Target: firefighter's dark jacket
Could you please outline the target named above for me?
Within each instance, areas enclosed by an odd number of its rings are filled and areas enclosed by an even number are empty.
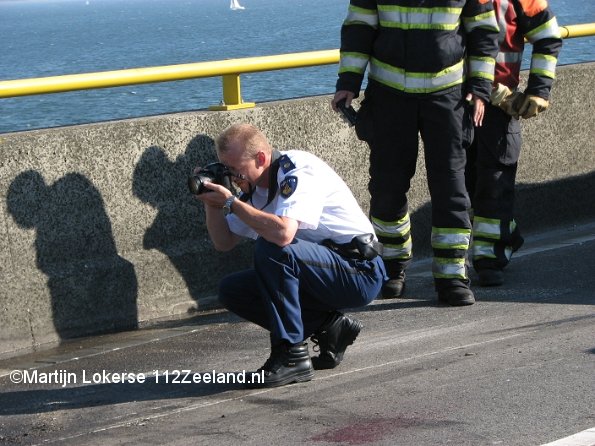
[[[495,58],[498,52],[498,28],[491,0],[351,0],[348,13],[341,30],[341,57],[337,90],[348,90],[359,96],[366,68],[368,68],[368,81],[402,94],[438,94],[466,82],[465,92],[473,93],[488,102],[494,78]]]

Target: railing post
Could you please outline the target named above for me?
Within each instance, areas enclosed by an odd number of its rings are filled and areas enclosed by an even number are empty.
[[[241,90],[240,75],[238,74],[222,75],[223,91],[223,100],[221,104],[217,105],[209,106],[209,110],[233,110],[247,108],[251,108],[255,106],[255,103],[251,102],[243,102],[241,95]]]

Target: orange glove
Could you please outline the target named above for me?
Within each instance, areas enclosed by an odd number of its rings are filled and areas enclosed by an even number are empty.
[[[513,104],[513,107],[518,115],[526,119],[537,116],[537,114],[546,110],[549,105],[548,101],[540,97],[532,95],[523,95],[523,97],[516,98]]]

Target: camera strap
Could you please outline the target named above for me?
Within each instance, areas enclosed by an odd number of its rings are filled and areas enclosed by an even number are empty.
[[[269,183],[267,201],[265,205],[259,210],[261,210],[267,207],[273,200],[277,194],[278,188],[277,176],[280,164],[279,160],[281,156],[280,152],[278,150],[274,149],[271,154],[271,164],[269,170]],[[241,201],[246,202],[249,200],[253,204],[252,200],[252,196],[256,187],[251,187],[250,193],[243,194],[240,198]]]

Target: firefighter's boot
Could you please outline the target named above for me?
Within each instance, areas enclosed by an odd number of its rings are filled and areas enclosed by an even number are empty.
[[[405,288],[405,270],[404,265],[400,262],[396,262],[393,260],[384,261],[389,279],[388,281],[384,283],[381,292],[382,298],[386,299],[397,298],[403,295]]]
[[[454,306],[462,306],[471,305],[475,303],[474,295],[469,286],[470,283],[469,279],[435,279],[435,287],[438,294],[438,298],[439,302]]]
[[[483,287],[499,286],[504,283],[504,273],[502,269],[496,268],[485,268],[477,271],[479,281],[479,285]]]

